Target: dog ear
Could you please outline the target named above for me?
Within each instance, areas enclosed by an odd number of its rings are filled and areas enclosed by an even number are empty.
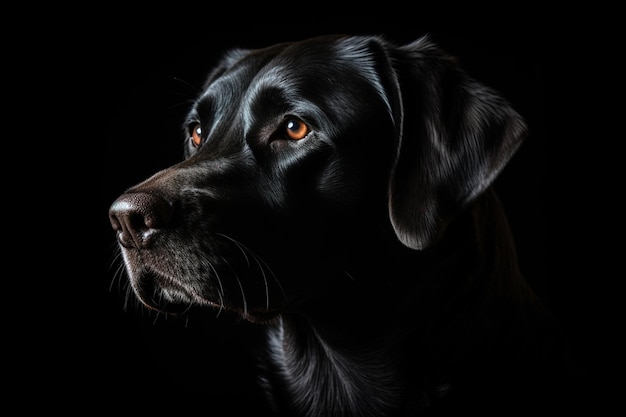
[[[389,179],[389,210],[391,222],[399,240],[406,246],[417,250],[425,248],[437,240],[451,220],[490,185],[518,148],[527,133],[526,125],[521,116],[497,93],[472,79],[450,58],[425,36],[410,44],[394,49],[390,57],[395,76],[394,96],[397,131],[396,153]]]

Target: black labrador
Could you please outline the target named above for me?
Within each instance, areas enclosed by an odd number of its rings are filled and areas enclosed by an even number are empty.
[[[522,143],[528,130],[524,120],[501,95],[472,78],[426,36],[406,45],[395,45],[379,36],[324,36],[298,42],[284,43],[257,50],[231,50],[212,71],[184,121],[185,159],[125,191],[110,207],[110,219],[117,236],[132,289],[147,308],[180,315],[193,306],[236,314],[267,329],[267,352],[260,381],[277,416],[408,416],[458,411],[503,412],[543,409],[562,400],[563,375],[560,331],[520,273],[507,220],[492,184]]]

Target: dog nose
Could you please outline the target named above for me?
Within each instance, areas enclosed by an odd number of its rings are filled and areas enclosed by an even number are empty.
[[[109,210],[109,217],[112,226],[117,235],[117,239],[122,246],[129,248],[135,248],[139,249],[149,247],[153,239],[152,238],[158,230],[166,226],[171,217],[172,211],[172,205],[166,200],[162,198],[151,194],[138,192],[139,193],[125,193],[112,203]]]

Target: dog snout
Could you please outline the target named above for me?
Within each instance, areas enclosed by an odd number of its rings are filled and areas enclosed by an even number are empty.
[[[110,222],[117,235],[117,239],[121,245],[127,248],[135,248],[139,249],[146,248],[150,246],[156,233],[167,225],[171,217],[172,211],[172,205],[166,200],[158,196],[146,193],[136,192],[138,193],[127,193],[122,195],[110,205],[109,214]]]

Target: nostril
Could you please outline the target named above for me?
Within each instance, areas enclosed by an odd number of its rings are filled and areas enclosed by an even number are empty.
[[[118,232],[122,230],[122,226],[116,214],[112,212],[111,208],[109,211],[109,216],[110,222],[114,231]]]
[[[109,210],[109,217],[113,229],[117,234],[118,241],[125,247],[145,248],[151,244],[151,237],[160,229],[165,227],[169,222],[172,212],[171,204],[166,200],[158,196],[146,193],[127,193],[122,195],[114,201]]]

